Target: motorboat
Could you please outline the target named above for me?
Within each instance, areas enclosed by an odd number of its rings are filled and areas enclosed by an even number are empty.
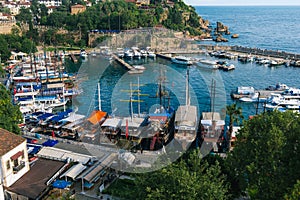
[[[183,56],[174,56],[176,57],[172,57],[171,60],[173,63],[184,65],[191,65],[193,64],[190,58]]]
[[[134,55],[133,51],[130,49],[129,49],[125,51],[124,54],[125,57],[128,58],[132,59]]]
[[[254,87],[250,86],[239,86],[241,87],[237,87],[237,89],[235,91],[231,92],[231,97],[235,99],[238,99],[244,97],[251,97],[255,92],[255,91]]]
[[[250,97],[243,97],[239,99],[239,101],[244,102],[266,102],[267,100],[267,98],[259,98],[259,94],[260,93],[256,92]]]
[[[146,50],[148,54],[148,57],[151,58],[155,58],[156,56],[155,52],[149,47],[147,47]]]
[[[197,66],[209,69],[217,69],[219,68],[217,62],[212,60],[201,59],[195,62],[195,63]]]
[[[235,66],[232,64],[227,64],[223,66],[223,70],[226,71],[230,71],[235,69]]]
[[[130,74],[141,74],[145,71],[143,70],[132,69],[127,72]]]
[[[88,56],[87,52],[83,49],[82,48],[80,52],[80,56],[82,59],[86,59]]]
[[[133,57],[136,58],[140,59],[142,55],[142,53],[141,53],[139,48],[137,47],[131,47],[133,53]]]
[[[148,52],[146,50],[142,49],[140,51],[142,57],[148,57]]]
[[[133,67],[137,70],[145,70],[147,68],[145,66],[141,65],[133,65]]]
[[[119,58],[123,58],[125,56],[124,49],[122,48],[117,48],[117,55]]]

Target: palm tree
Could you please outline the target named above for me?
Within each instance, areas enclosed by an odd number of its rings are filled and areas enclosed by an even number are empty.
[[[228,116],[229,114],[229,126],[228,135],[229,143],[228,147],[230,150],[231,144],[230,142],[232,138],[233,126],[234,123],[239,123],[242,118],[243,120],[244,116],[242,114],[242,109],[241,107],[237,107],[236,103],[226,106],[226,111]]]

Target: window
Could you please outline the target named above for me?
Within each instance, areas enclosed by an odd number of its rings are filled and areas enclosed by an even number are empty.
[[[8,159],[6,163],[7,170],[11,169],[10,168],[10,161]]]
[[[14,167],[17,167],[19,164],[18,159],[14,160],[13,159],[14,165]]]

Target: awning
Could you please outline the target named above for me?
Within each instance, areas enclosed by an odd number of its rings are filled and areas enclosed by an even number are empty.
[[[18,151],[17,153],[12,156],[11,155],[11,160],[16,160],[20,157],[24,155],[24,152],[22,151]]]
[[[102,161],[99,161],[92,167],[87,171],[79,177],[77,178],[81,178],[91,183],[92,182],[96,179],[97,179],[97,175],[98,177],[100,173],[101,175],[102,170],[103,170],[110,166],[114,160],[117,156],[117,154],[115,153],[113,153],[109,155]]]
[[[76,153],[69,151],[57,148],[51,147],[43,147],[37,154],[38,157],[49,158],[56,160],[67,161],[65,160],[69,159],[74,162],[78,162],[83,164],[87,164],[89,161],[93,159],[93,157],[92,156]]]
[[[105,120],[105,122],[100,126],[103,127],[119,127],[121,123],[121,119],[117,118],[109,118]]]
[[[93,111],[91,115],[88,120],[94,125],[95,125],[100,122],[103,121],[104,117],[108,114],[106,112],[100,111]]]
[[[86,117],[84,116],[86,115],[83,115],[72,113],[70,116],[62,120],[70,122],[74,122],[78,120],[80,120]]]
[[[86,166],[85,166],[80,163],[78,164],[73,166],[63,174],[59,177],[61,178],[64,177],[68,177],[74,180],[75,180],[77,176],[83,172],[86,168]]]

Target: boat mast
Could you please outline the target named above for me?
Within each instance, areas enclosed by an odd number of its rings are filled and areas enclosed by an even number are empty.
[[[98,108],[99,106],[98,110],[101,111],[101,98],[100,94],[101,96],[100,91],[100,82],[98,82],[97,87],[98,85],[97,89],[98,87]]]
[[[65,87],[63,85],[63,102],[64,108],[63,106],[64,110],[64,113],[66,111],[66,107],[65,103],[66,105],[65,100]]]
[[[140,117],[140,90],[139,77],[138,78],[138,117]]]
[[[186,82],[186,105],[190,105],[190,101],[189,90],[189,67],[187,67]]]
[[[212,119],[213,122],[214,118],[214,113],[215,99],[215,89],[216,85],[214,84],[216,84],[214,79],[212,79],[211,92],[211,105]]]
[[[133,108],[132,95],[132,84],[130,81],[130,102],[131,116],[131,122],[133,119]]]

